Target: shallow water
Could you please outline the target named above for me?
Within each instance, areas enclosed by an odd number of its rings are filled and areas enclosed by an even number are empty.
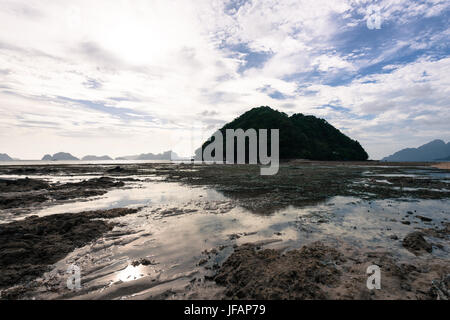
[[[288,207],[270,215],[258,215],[241,208],[216,191],[204,188],[194,188],[170,183],[152,183],[141,189],[119,190],[110,192],[104,199],[78,204],[72,211],[96,209],[127,205],[146,206],[136,214],[114,219],[121,224],[109,234],[92,244],[77,250],[58,263],[43,283],[49,282],[58,287],[57,293],[50,294],[41,287],[36,296],[43,298],[68,297],[120,299],[159,297],[161,293],[171,289],[175,298],[188,292],[197,292],[193,289],[185,289],[190,283],[211,272],[204,268],[224,261],[233,250],[233,246],[249,242],[266,242],[266,247],[293,249],[318,240],[332,243],[339,239],[356,247],[363,247],[367,250],[379,250],[392,252],[402,260],[415,258],[411,253],[403,248],[400,241],[393,241],[389,236],[396,235],[400,240],[415,228],[437,226],[449,216],[449,202],[445,200],[401,201],[384,200],[366,201],[350,197],[335,197],[319,205],[300,208]],[[83,290],[77,293],[70,292],[65,288],[66,268],[73,263],[83,268]],[[433,240],[443,246],[434,248],[433,255],[448,260],[450,249],[449,244],[438,239]],[[201,252],[221,247],[218,254],[201,267],[198,262],[207,256]],[[148,266],[132,266],[132,262],[146,257],[152,263]],[[414,216],[418,214],[432,218],[432,223],[425,223]],[[411,225],[401,224],[402,219],[410,221]],[[57,212],[57,206],[45,213]],[[409,216],[408,211],[415,212]]]
[[[364,172],[363,175],[373,177],[406,177],[418,179],[422,178],[443,179],[450,179],[450,173],[432,169],[431,171],[429,168],[427,170],[423,169],[406,169],[402,170],[402,173],[374,173],[370,171]]]
[[[222,290],[212,284],[206,285],[201,279],[212,273],[209,269],[222,262],[233,252],[233,246],[249,242],[262,242],[268,248],[278,248],[293,249],[318,240],[333,244],[338,239],[358,248],[391,252],[401,260],[416,259],[413,255],[402,247],[401,240],[391,240],[391,236],[395,235],[400,239],[417,228],[440,227],[442,221],[447,221],[450,212],[449,200],[411,200],[407,201],[387,200],[367,201],[352,197],[334,197],[320,204],[298,208],[290,206],[268,215],[255,214],[239,206],[231,199],[211,188],[186,186],[179,183],[163,182],[153,176],[138,176],[146,180],[129,183],[123,188],[111,190],[103,196],[44,207],[31,214],[42,216],[61,213],[128,207],[143,208],[137,213],[114,219],[118,224],[112,231],[89,245],[76,250],[54,265],[53,270],[40,279],[32,295],[35,298],[141,299],[146,298],[212,298]],[[66,286],[67,268],[74,264],[82,269],[82,290],[70,291]],[[433,243],[442,245],[433,248],[433,256],[449,260],[450,246],[445,240],[433,239]],[[84,180],[86,176],[56,177],[50,175],[47,179],[57,179],[61,182]],[[415,215],[428,216],[433,221],[425,223]],[[208,256],[204,251],[218,248],[217,254]],[[132,263],[147,258],[147,265]],[[199,261],[208,257],[204,265],[199,266]],[[409,221],[409,226],[400,222]]]
[[[43,180],[49,183],[73,183],[80,182],[86,180],[103,177],[103,175],[91,174],[93,175],[78,175],[74,176],[66,175],[0,175],[0,179],[10,180],[23,179],[27,178],[32,179]]]
[[[116,208],[149,206],[172,205],[176,206],[189,201],[203,198],[209,200],[225,200],[226,198],[221,194],[214,190],[200,187],[194,188],[188,188],[176,183],[155,182],[147,182],[128,184],[126,188],[114,189],[102,196],[86,201],[57,205],[42,209],[33,214],[41,216],[70,212],[77,212],[95,210],[104,210]]]

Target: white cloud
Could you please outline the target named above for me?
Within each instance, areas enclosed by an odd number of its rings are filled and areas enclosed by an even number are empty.
[[[385,66],[384,70],[392,73],[367,75],[342,86],[325,86],[323,79],[344,73],[356,75],[359,69],[391,58],[406,47],[427,48],[432,44],[442,42],[445,34],[430,35],[426,41],[419,37],[410,41],[397,41],[376,57],[364,58],[366,47],[347,55],[337,52],[333,46],[335,37],[365,23],[362,19],[372,1],[301,1],[295,0],[273,1],[248,1],[233,10],[225,10],[227,3],[221,0],[175,1],[46,1],[0,0],[0,111],[2,115],[0,133],[1,152],[7,152],[16,157],[33,158],[64,149],[80,156],[90,153],[117,155],[147,152],[159,152],[171,148],[187,156],[201,143],[203,134],[193,133],[194,141],[190,141],[192,128],[205,131],[203,136],[209,135],[221,122],[230,120],[249,108],[261,105],[271,105],[284,111],[310,113],[325,117],[363,143],[374,157],[384,155],[384,145],[398,129],[406,135],[404,127],[391,130],[392,135],[383,133],[383,126],[400,124],[410,119],[414,122],[439,123],[443,116],[426,115],[419,113],[429,110],[448,114],[448,59],[435,60],[425,59],[406,65]],[[397,0],[378,2],[384,24],[394,20],[400,23],[423,16],[435,16],[448,7],[446,1],[429,1],[419,4]],[[250,50],[266,54],[268,59],[256,67],[239,72],[249,54],[233,52],[233,46],[244,45]],[[289,76],[319,71],[324,77],[299,83]],[[337,102],[349,110],[350,116],[329,108],[320,109],[316,107]],[[420,137],[431,136],[431,128],[421,125]],[[269,97],[275,93],[283,95],[282,101]],[[371,120],[357,119],[371,115]],[[449,129],[442,129],[447,136]]]

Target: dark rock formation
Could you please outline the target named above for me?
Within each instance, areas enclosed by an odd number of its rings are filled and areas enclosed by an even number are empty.
[[[341,254],[334,249],[317,242],[298,250],[294,250],[283,253],[276,250],[268,249],[260,251],[253,245],[245,245],[238,247],[222,266],[214,279],[218,284],[226,286],[226,294],[229,298],[266,300],[271,299],[327,299],[327,294],[320,285],[332,286],[339,281],[340,273],[336,267],[336,263],[342,262],[343,258]]]
[[[137,209],[126,209],[120,208],[108,210],[59,214],[42,217],[32,216],[26,219],[6,224],[0,225],[0,288],[35,279],[47,271],[50,265],[55,263],[77,248],[83,246],[99,237],[106,232],[112,230],[113,224],[103,220],[91,220],[97,218],[113,218],[137,212]]]
[[[416,232],[409,233],[403,240],[403,246],[408,250],[413,253],[417,255],[419,255],[425,251],[431,253],[432,251],[432,245],[426,241],[424,237],[422,236],[425,235],[421,232],[416,231]]]

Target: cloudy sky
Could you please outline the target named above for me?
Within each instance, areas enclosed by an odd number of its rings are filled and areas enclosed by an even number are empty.
[[[0,152],[24,159],[37,159],[48,153],[66,151],[80,157],[87,154],[115,156],[172,150],[187,156],[213,131],[252,107],[268,105],[285,112],[311,114],[324,118],[346,134],[360,142],[374,160],[404,147],[420,145],[436,138],[450,141],[450,2],[446,0],[413,1],[399,0],[373,1],[292,0],[252,1],[241,0],[139,1],[100,0],[92,1],[0,0]]]

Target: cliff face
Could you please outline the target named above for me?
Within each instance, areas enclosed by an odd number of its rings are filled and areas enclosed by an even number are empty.
[[[326,120],[317,118],[313,116],[306,116],[302,114],[295,114],[290,117],[286,114],[275,110],[269,107],[261,107],[252,109],[224,126],[220,130],[225,137],[226,129],[241,129],[245,130],[250,129],[279,129],[279,133],[280,159],[299,159],[322,160],[346,160],[353,161],[368,160],[368,155],[359,142],[350,138],[328,123]],[[202,150],[211,142],[207,141],[202,146]],[[246,146],[246,152],[248,152],[248,146]]]

